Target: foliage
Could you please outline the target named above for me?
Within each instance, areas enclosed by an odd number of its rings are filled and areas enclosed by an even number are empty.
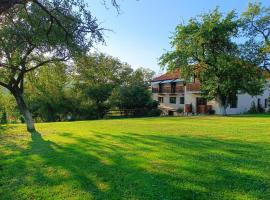
[[[245,58],[256,64],[261,66],[266,70],[270,72],[270,7],[264,7],[261,3],[257,2],[255,3],[249,3],[248,9],[242,14],[242,19],[243,32],[248,39],[248,40],[243,47],[245,49],[243,50]]]
[[[237,117],[208,117],[149,118],[114,120],[100,120],[94,121],[36,124],[41,134],[29,136],[22,125],[0,126],[0,150],[1,154],[0,165],[0,193],[1,199],[56,199],[60,200],[73,199],[97,199],[101,200],[122,199],[149,199],[161,200],[168,199],[172,200],[183,199],[243,199],[247,200],[262,199],[270,199],[270,176],[269,171],[270,153],[270,136],[269,131],[270,115],[252,115]]]
[[[128,64],[122,63],[119,59],[111,57],[101,53],[99,54],[96,53],[81,57],[76,60],[76,71],[74,74],[76,82],[76,88],[81,91],[82,96],[80,97],[86,100],[90,104],[92,109],[96,110],[96,118],[103,118],[105,114],[109,111],[111,107],[117,107],[121,109],[134,109],[134,105],[128,106],[130,102],[126,102],[125,105],[119,102],[127,101],[137,102],[138,99],[131,99],[138,97],[136,95],[131,97],[132,94],[127,92],[132,88],[140,88],[141,95],[147,93],[148,97],[146,98],[142,97],[141,101],[136,105],[136,109],[144,109],[145,105],[149,103],[149,96],[146,85],[148,85],[154,74],[154,72],[148,69],[140,68],[134,71]],[[123,95],[130,95],[123,101]],[[138,90],[131,92],[138,92]]]
[[[257,95],[261,93],[265,82],[261,70],[255,65],[247,60],[242,59],[239,45],[235,41],[239,36],[240,23],[236,16],[236,14],[233,10],[224,16],[220,13],[218,9],[211,12],[190,20],[187,24],[181,24],[176,27],[176,30],[171,42],[172,46],[175,50],[163,54],[160,60],[160,64],[172,70],[180,67],[183,76],[187,79],[195,74],[200,81],[203,94],[208,100],[216,99],[223,108],[224,114],[226,114],[226,108],[231,100],[240,92],[243,93],[248,93],[251,95]]]
[[[177,113],[181,113],[180,114],[184,112],[184,109],[181,107],[180,106],[177,110]]]
[[[152,100],[151,93],[144,85],[137,85],[131,84],[133,85],[128,85],[118,88],[118,90],[114,91],[114,93],[111,99],[111,100],[115,106],[119,108],[121,110],[128,110],[128,109],[132,110],[134,116],[138,115],[143,116],[147,115],[151,110],[153,110],[157,109],[158,104],[157,102]]]
[[[250,110],[249,108],[248,114],[256,114],[257,112],[257,107],[254,101],[253,103],[252,101],[251,105]]]
[[[16,101],[15,100],[13,96],[7,91],[2,89],[2,91],[0,88],[0,116],[3,116],[5,112],[5,114],[7,119],[7,123],[13,123],[19,121],[19,120],[21,116],[17,107]]]
[[[2,124],[7,124],[8,122],[7,115],[6,111],[3,111],[2,114],[0,122]]]
[[[66,73],[67,68],[65,64],[59,62],[55,63],[48,64],[42,68],[38,69],[34,72],[30,73],[27,77],[25,88],[25,96],[28,103],[30,109],[33,113],[36,120],[40,117],[40,120],[49,122],[56,121],[61,121],[65,120],[66,116],[70,111],[71,107],[70,100],[68,92],[70,92],[69,86],[70,82],[67,72]]]
[[[81,95],[82,100],[84,99],[94,106],[91,107],[96,111],[95,117],[99,118],[103,118],[105,114],[109,111],[110,106],[108,100],[112,93],[113,89],[122,85],[129,81],[130,75],[132,72],[132,68],[125,63],[121,63],[120,60],[104,54],[99,54],[95,54],[89,55],[82,57],[76,59],[76,70],[74,74],[75,79],[76,83],[75,87],[81,91],[82,97]]]
[[[260,105],[256,106],[255,102],[253,101],[251,104],[251,106],[248,112],[250,114],[264,113],[265,111],[265,109]]]
[[[95,19],[82,1],[68,0],[63,1],[55,0],[38,1],[27,2],[13,6],[9,9],[1,16],[0,27],[0,85],[9,90],[15,98],[19,108],[27,123],[27,130],[34,131],[35,129],[32,117],[23,97],[24,89],[24,81],[26,74],[39,68],[47,64],[59,61],[65,61],[82,53],[86,53],[96,42],[103,42],[102,30]]]

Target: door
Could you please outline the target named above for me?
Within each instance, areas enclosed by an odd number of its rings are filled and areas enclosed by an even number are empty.
[[[196,100],[196,105],[197,113],[200,114],[205,114],[207,109],[207,101],[206,99],[201,97],[197,97]]]

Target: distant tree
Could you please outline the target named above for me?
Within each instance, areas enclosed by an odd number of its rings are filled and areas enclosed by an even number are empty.
[[[120,62],[120,60],[106,55],[101,53],[96,55],[96,53],[90,55],[81,57],[76,59],[75,63],[76,67],[76,72],[74,73],[76,84],[76,88],[82,91],[84,97],[80,97],[90,100],[94,103],[97,115],[98,118],[102,118],[110,108],[108,101],[114,88],[118,87],[123,84],[129,81],[129,77],[133,70],[130,66],[124,63]]]
[[[25,119],[28,131],[34,131],[35,129],[32,116],[24,100],[24,82],[26,74],[46,64],[58,61],[65,61],[74,56],[88,51],[95,42],[103,41],[102,30],[99,26],[96,19],[92,16],[83,2],[74,0],[60,1],[59,0],[49,1],[30,1],[34,3],[19,4],[8,9],[1,15],[0,28],[0,85],[8,89],[16,99],[19,108]]]
[[[144,116],[149,114],[152,110],[156,110],[158,105],[155,101],[152,100],[151,93],[144,85],[140,84],[138,85],[132,84],[130,85],[122,86],[116,90],[114,92],[111,98],[111,100],[115,106],[119,108],[121,110],[126,110],[127,114]],[[130,114],[128,110],[130,110]]]
[[[152,70],[147,68],[139,68],[137,69],[133,72],[131,76],[133,76],[129,79],[129,83],[132,84],[140,85],[141,84],[145,86],[149,86],[151,81],[153,78],[155,74],[156,73]]]
[[[264,85],[264,79],[262,75],[262,71],[253,63],[241,58],[240,48],[234,39],[238,38],[240,23],[234,11],[229,12],[226,16],[223,16],[217,8],[214,11],[189,20],[188,24],[181,24],[176,27],[176,30],[171,42],[173,50],[162,55],[160,59],[160,64],[171,70],[178,68],[180,68],[183,75],[187,78],[190,76],[195,74],[200,80],[202,93],[207,99],[216,99],[222,109],[221,113],[226,114],[226,108],[239,92],[248,93],[251,95],[257,95],[261,93]]]
[[[248,40],[243,47],[243,51],[245,58],[258,65],[259,65],[269,72],[270,72],[270,7],[265,7],[260,3],[249,3],[248,9],[242,14],[242,24],[244,33]]]

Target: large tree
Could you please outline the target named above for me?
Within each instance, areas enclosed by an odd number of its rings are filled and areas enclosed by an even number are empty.
[[[24,5],[30,2],[37,4],[39,6],[45,11],[49,13],[51,13],[50,9],[48,6],[49,4],[53,4],[57,5],[61,0],[60,1],[58,0],[0,0],[0,15],[3,13],[8,11],[9,9],[14,7],[18,5]],[[71,3],[74,5],[79,5],[79,4],[84,1],[78,0],[67,0],[63,1],[61,2]],[[112,5],[118,9],[119,9],[119,6],[116,0],[111,0]],[[60,19],[57,23],[61,23]],[[107,0],[103,0],[104,4],[106,1]],[[56,20],[59,18],[55,18]]]
[[[265,7],[260,3],[249,3],[248,9],[243,13],[241,18],[242,22],[243,28],[244,33],[248,40],[243,47],[244,47],[245,57],[254,63],[258,64],[264,69],[270,72],[270,7]]]
[[[96,20],[81,1],[44,1],[46,0],[33,3],[19,4],[10,8],[1,16],[0,27],[0,85],[6,88],[12,93],[16,100],[19,108],[25,119],[28,131],[34,131],[35,129],[32,116],[24,100],[24,81],[26,73],[30,72],[46,64],[57,61],[65,61],[74,56],[87,51],[96,42],[103,41],[102,32]],[[44,10],[42,5],[47,6]]]
[[[222,108],[221,112],[226,115],[226,108],[239,92],[248,93],[252,95],[257,95],[261,93],[264,81],[262,75],[261,70],[254,64],[242,59],[239,45],[235,42],[239,33],[240,23],[234,11],[229,12],[225,17],[217,8],[213,11],[199,16],[199,17],[191,19],[187,24],[181,24],[176,27],[176,30],[171,42],[173,50],[166,53],[160,58],[160,64],[167,67],[172,70],[179,68],[186,78],[195,74],[200,79],[202,94],[210,100],[216,99]]]

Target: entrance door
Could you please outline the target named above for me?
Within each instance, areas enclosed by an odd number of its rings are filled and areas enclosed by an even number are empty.
[[[207,100],[205,98],[199,97],[197,98],[196,99],[196,103],[197,113],[200,114],[205,114],[207,109]]]

